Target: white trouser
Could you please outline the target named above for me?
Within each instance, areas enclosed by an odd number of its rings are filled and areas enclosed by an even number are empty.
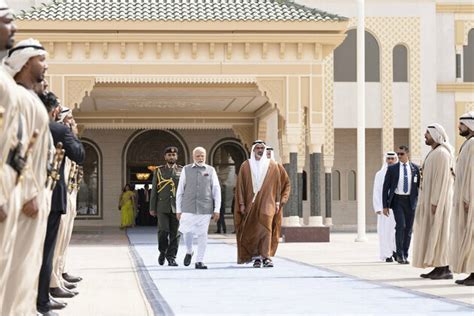
[[[68,195],[67,208],[67,213],[61,216],[61,221],[58,233],[57,242],[55,249],[53,260],[53,268],[51,278],[50,287],[53,288],[59,287],[63,287],[62,273],[64,273],[66,258],[67,251],[71,238],[74,222],[76,215],[76,196],[78,195],[74,192]]]
[[[196,262],[203,262],[204,257],[207,245],[208,236],[207,232],[196,236],[198,244],[196,260]],[[183,235],[187,250],[187,254],[192,254],[193,252],[193,238],[194,234],[190,232],[191,233],[187,233],[183,234]]]

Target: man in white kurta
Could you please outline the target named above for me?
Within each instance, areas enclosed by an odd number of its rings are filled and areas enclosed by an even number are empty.
[[[450,264],[454,273],[469,273],[468,277],[460,280],[456,280],[456,284],[470,286],[474,286],[474,136],[474,110],[461,116],[459,123],[459,134],[466,138],[460,150],[456,165],[456,177],[455,182],[453,210],[451,221],[451,233]]]
[[[380,260],[387,262],[393,262],[393,257],[396,252],[395,230],[396,224],[393,212],[393,210],[389,209],[387,214],[384,213],[382,198],[383,185],[388,166],[392,165],[398,162],[397,154],[393,151],[385,153],[385,161],[381,169],[376,173],[374,181],[373,192],[373,207],[377,217],[377,231],[379,239]]]
[[[46,230],[46,223],[49,212],[49,205],[51,197],[49,190],[45,189],[45,184],[47,176],[47,164],[51,138],[48,125],[49,119],[45,107],[33,90],[35,85],[43,80],[47,67],[45,60],[47,53],[38,41],[31,39],[20,41],[10,52],[9,55],[4,61],[5,68],[15,79],[18,84],[18,93],[20,109],[25,116],[27,134],[30,139],[34,132],[38,131],[38,138],[28,159],[24,174],[24,185],[22,191],[22,210],[19,216],[15,245],[13,250],[11,268],[8,278],[4,284],[6,291],[4,301],[2,305],[2,315],[34,315],[36,311],[37,282],[38,282],[42,256],[43,246]]]
[[[198,245],[195,269],[207,269],[203,262],[207,243],[208,230],[211,217],[217,222],[219,220],[221,201],[221,192],[219,182],[216,171],[212,166],[205,164],[206,152],[204,148],[200,147],[196,147],[193,151],[193,157],[194,163],[186,165],[182,170],[176,196],[176,215],[180,222],[179,231],[183,234],[183,238],[186,246],[186,254],[184,260],[184,265],[189,267],[193,254],[193,237],[197,236]]]
[[[422,178],[418,203],[415,215],[414,232],[413,266],[420,268],[435,267],[431,272],[419,275],[423,278],[438,279],[452,279],[453,276],[449,268],[448,256],[449,236],[449,222],[452,209],[453,186],[454,180],[454,162],[453,149],[449,142],[448,136],[443,127],[439,124],[435,123],[428,126],[425,136],[425,143],[432,148],[426,157],[422,167]]]

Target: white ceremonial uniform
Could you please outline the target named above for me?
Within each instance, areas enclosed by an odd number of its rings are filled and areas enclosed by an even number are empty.
[[[25,129],[26,122],[18,104],[18,88],[16,83],[1,65],[0,68],[0,105],[4,110],[3,122],[0,131],[0,206],[3,206],[4,211],[7,215],[6,219],[0,223],[0,285],[4,285],[10,272],[10,267],[12,259],[13,248],[16,238],[18,219],[19,214],[21,210],[21,193],[22,181],[17,182],[18,174],[7,162],[10,151],[12,149],[20,143],[22,147],[22,151],[20,154],[24,157],[28,144],[28,140]],[[0,286],[0,306],[2,306],[5,292],[7,290],[5,286]]]
[[[53,259],[53,267],[50,286],[51,288],[62,287],[64,285],[62,277],[65,267],[67,249],[71,239],[74,221],[76,214],[77,187],[73,187],[71,191],[69,189],[69,185],[68,183],[67,203],[67,212],[61,216],[61,220],[58,232],[58,236]],[[65,159],[64,178],[67,184],[68,182],[71,169],[73,173],[77,165],[66,157]]]
[[[14,247],[10,273],[7,282],[3,284],[7,289],[2,307],[2,315],[32,315],[36,313],[37,282],[39,278],[47,220],[50,211],[51,195],[51,190],[45,188],[47,176],[47,165],[48,159],[51,155],[52,137],[49,130],[49,118],[45,107],[41,101],[34,92],[19,86],[20,108],[25,115],[27,134],[32,136],[34,129],[39,131],[38,139],[33,148],[31,155],[28,160],[24,174],[24,188],[22,194],[22,205],[35,198],[39,209],[38,215],[34,218],[28,217],[21,212],[19,216],[16,240]]]

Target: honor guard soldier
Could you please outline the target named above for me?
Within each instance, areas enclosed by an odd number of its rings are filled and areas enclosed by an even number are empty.
[[[150,202],[150,215],[157,216],[158,226],[158,247],[160,254],[158,260],[159,265],[163,265],[166,258],[169,266],[178,266],[175,260],[179,244],[179,231],[178,233],[179,222],[176,216],[176,191],[183,166],[177,164],[178,154],[178,148],[171,146],[164,149],[164,157],[166,164],[160,166],[154,171],[153,178]]]

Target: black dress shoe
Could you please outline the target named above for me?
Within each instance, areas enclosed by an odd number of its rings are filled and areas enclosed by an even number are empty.
[[[434,280],[453,279],[453,275],[449,268],[450,267],[439,267],[437,272],[432,274],[430,277],[430,279]]]
[[[463,285],[468,286],[474,286],[474,279],[472,278],[467,278],[469,279],[465,279]]]
[[[390,263],[388,262],[393,262],[393,258],[391,256],[390,258],[386,258],[385,261],[385,262]]]
[[[410,264],[410,262],[406,259],[408,258],[404,258],[403,260],[403,264]]]
[[[403,257],[402,257],[398,255],[397,254],[395,259],[399,264],[403,264],[404,262],[404,261]]]
[[[464,279],[460,280],[456,280],[455,283],[456,284],[460,285],[464,285],[465,281]]]
[[[82,277],[73,276],[68,274],[69,273],[63,273],[62,275],[63,279],[64,279],[69,282],[74,283],[76,283],[82,281]]]
[[[50,288],[50,294],[55,298],[71,298],[75,296],[75,294],[74,294],[68,290],[58,287],[54,288]]]
[[[67,304],[53,301],[49,301],[49,303],[47,305],[48,310],[56,310],[63,309],[67,306],[65,305]]]
[[[77,288],[77,285],[73,283],[68,282],[64,280],[63,283],[64,287],[69,290],[71,290]]]
[[[423,274],[420,275],[421,278],[430,278],[430,276],[437,272],[438,268],[434,268],[431,272]]]
[[[50,302],[56,303],[59,304],[63,304],[67,306],[67,302],[61,301],[56,299],[50,295],[49,296]]]
[[[178,266],[177,261],[176,263],[175,259],[171,258],[166,260],[168,260],[168,266]]]
[[[74,296],[78,295],[80,293],[76,290],[71,290],[63,288],[65,290],[73,294],[74,294]]]
[[[162,265],[160,266],[164,265],[166,255],[164,254],[166,253],[160,253],[159,258],[158,256],[158,261],[159,265]]]
[[[196,264],[195,262],[195,268],[198,269],[207,269],[208,267],[201,262],[197,262]]]
[[[186,254],[184,260],[184,264],[185,266],[189,266],[190,265],[193,254],[193,253],[189,254]]]

